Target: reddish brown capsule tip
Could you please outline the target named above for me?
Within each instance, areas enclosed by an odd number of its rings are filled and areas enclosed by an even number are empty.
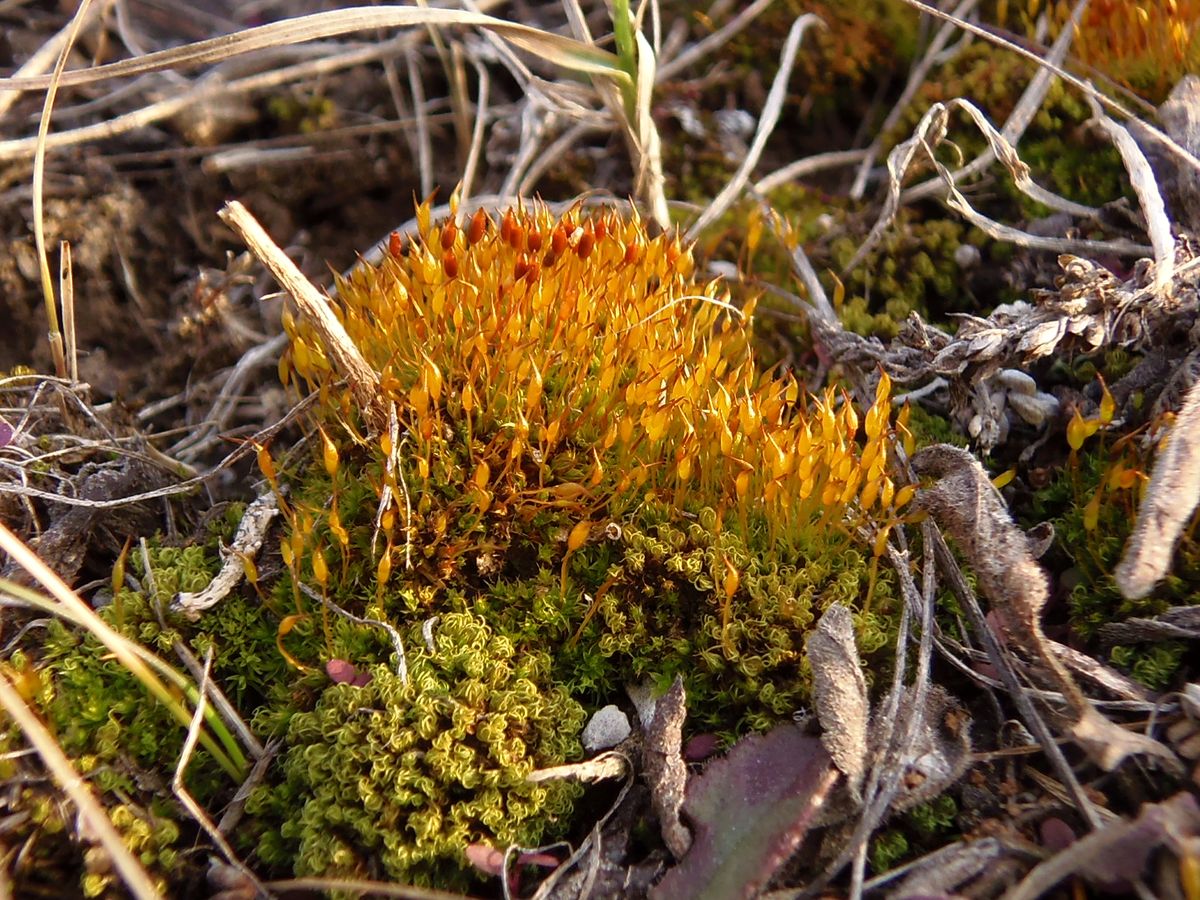
[[[457,258],[452,250],[448,250],[443,254],[442,261],[443,269],[448,278],[452,279],[458,277],[459,267]]]
[[[626,265],[630,265],[636,263],[640,256],[640,249],[637,243],[631,243],[626,246],[623,261]]]
[[[479,242],[483,237],[486,231],[488,219],[484,210],[480,207],[472,218],[467,233],[468,242],[472,245]]]
[[[505,243],[513,244],[513,234],[516,228],[515,220],[511,210],[507,210],[504,215],[501,222],[500,236]]]
[[[553,267],[557,260],[558,256],[552,249],[546,253],[543,258],[542,263],[543,268],[549,268]]]
[[[595,220],[593,228],[596,241],[603,241],[608,233],[608,227],[606,219],[602,217]]]
[[[552,252],[557,256],[561,255],[567,247],[568,243],[568,236],[565,227],[560,223],[555,229],[552,235],[551,244]]]
[[[525,275],[529,268],[529,261],[523,256],[516,261],[514,266],[513,273],[514,280],[519,280]]]
[[[671,241],[666,248],[666,256],[668,263],[673,267],[681,253],[681,251],[677,243]]]
[[[527,235],[527,248],[532,253],[539,251],[543,244],[544,238],[541,231],[530,231]]]
[[[398,258],[402,253],[402,240],[399,231],[394,231],[389,235],[388,242],[388,251],[391,256]]]
[[[456,225],[453,221],[448,221],[441,231],[441,248],[445,251],[450,250],[453,246],[457,237],[458,229]]]
[[[593,232],[589,231],[585,231],[578,243],[576,249],[578,256],[582,259],[586,259],[591,253],[593,249],[595,240]]]
[[[534,282],[540,277],[541,268],[541,264],[536,261],[531,262],[525,275],[526,281],[532,284]]]

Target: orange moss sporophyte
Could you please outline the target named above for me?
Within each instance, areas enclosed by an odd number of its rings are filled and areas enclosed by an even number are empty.
[[[1179,78],[1200,66],[1200,30],[1195,27],[1200,18],[1200,0],[1091,0],[1076,31],[1071,51],[1076,58],[1117,81],[1138,90],[1148,92],[1155,101],[1162,99]],[[1013,12],[1031,34],[1039,17],[1044,13],[1049,16],[1051,41],[1070,20],[1075,4],[1061,0],[1002,0],[997,5],[998,20],[1003,24]]]
[[[437,225],[423,204],[412,240],[393,235],[381,264],[361,267],[337,285],[337,315],[380,379],[386,407],[395,408],[404,447],[396,448],[388,432],[371,439],[309,326],[286,315],[284,325],[293,340],[280,370],[317,391],[322,462],[335,486],[345,479],[338,461],[373,459],[358,475],[369,480],[379,508],[380,579],[396,572],[397,555],[414,547],[444,576],[457,570],[458,558],[484,544],[501,547],[540,514],[558,513],[574,544],[586,538],[576,527],[586,521],[617,520],[648,501],[683,509],[694,500],[719,511],[721,520],[761,516],[778,541],[812,526],[839,528],[851,508],[886,522],[912,493],[897,490],[888,473],[890,384],[885,374],[862,422],[854,405],[832,388],[808,404],[796,380],[755,370],[748,325],[755,304],[732,308],[719,281],[697,282],[690,248],[674,233],[651,237],[640,218],[573,208],[557,219],[541,206],[506,210],[498,222],[479,209],[459,228],[453,218]],[[309,514],[329,524],[333,552],[348,552],[337,502]]]
[[[751,350],[753,301],[736,309],[719,282],[698,279],[690,247],[675,233],[651,235],[639,217],[575,207],[556,217],[541,205],[436,221],[422,204],[412,237],[392,236],[378,265],[363,265],[337,284],[333,311],[377,378],[387,425],[362,412],[307,320],[284,316],[291,343],[280,366],[285,381],[316,393],[309,410],[311,460],[298,468],[259,457],[272,484],[289,489],[281,551],[285,574],[272,590],[278,619],[275,648],[320,694],[286,719],[284,781],[259,792],[251,805],[280,826],[264,833],[258,853],[301,874],[361,875],[380,870],[398,879],[457,885],[470,843],[530,845],[566,829],[577,785],[527,782],[528,772],[579,758],[585,703],[604,701],[630,681],[687,679],[692,723],[728,734],[770,727],[811,698],[804,638],[824,608],[835,601],[854,607],[859,646],[868,655],[891,645],[894,587],[862,540],[878,555],[914,489],[893,484],[889,463],[895,431],[904,429],[904,410],[892,422],[889,379],[881,374],[871,402],[859,408],[834,387],[810,398],[793,376],[759,371]],[[325,664],[336,658],[372,675],[366,685],[317,684]]]

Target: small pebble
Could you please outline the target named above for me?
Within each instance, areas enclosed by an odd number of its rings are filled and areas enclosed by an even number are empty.
[[[969,244],[961,244],[954,250],[954,259],[957,265],[963,269],[969,269],[978,265],[981,261],[981,254],[979,249],[973,245]]]
[[[614,705],[608,705],[595,713],[584,729],[581,742],[588,753],[595,753],[615,747],[630,735],[631,727],[627,715]]]

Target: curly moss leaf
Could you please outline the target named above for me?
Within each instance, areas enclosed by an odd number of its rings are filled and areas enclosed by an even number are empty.
[[[691,897],[698,900],[755,896],[802,841],[838,776],[830,758],[818,739],[805,736],[797,726],[788,723],[764,735],[754,735],[739,742],[725,757],[712,763],[690,784],[683,810],[693,825],[693,845],[687,855],[650,893],[653,898]]]
[[[365,685],[335,684],[326,688],[313,711],[294,715],[286,737],[290,747],[282,765],[286,783],[274,791],[258,791],[247,806],[253,811],[283,818],[277,835],[264,836],[258,848],[265,858],[281,862],[290,852],[296,874],[361,875],[379,864],[394,879],[427,883],[462,882],[466,848],[473,843],[536,845],[547,831],[561,827],[579,788],[559,781],[533,785],[524,779],[533,769],[560,764],[582,752],[576,737],[584,721],[583,709],[560,689],[527,677],[546,665],[517,656],[511,643],[493,633],[481,618],[467,613],[446,613],[435,631],[436,654],[413,653],[407,685],[387,668],[375,667]]]

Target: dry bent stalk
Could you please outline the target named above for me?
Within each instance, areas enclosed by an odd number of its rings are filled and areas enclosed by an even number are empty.
[[[1003,619],[1007,638],[1038,664],[1045,680],[1063,695],[1073,721],[1066,726],[1067,732],[1103,770],[1113,771],[1126,756],[1137,754],[1153,757],[1170,769],[1179,769],[1178,759],[1162,744],[1144,735],[1126,731],[1096,711],[1054,653],[1042,630],[1040,618],[1048,596],[1047,576],[1033,558],[1026,535],[1016,526],[981,465],[970,452],[945,444],[928,447],[913,455],[912,468],[918,475],[935,477],[939,481],[917,493],[917,508],[926,510],[956,542],[976,574],[981,588]]]
[[[1200,380],[1189,389],[1164,446],[1159,450],[1150,483],[1138,511],[1135,530],[1126,547],[1125,554],[1116,570],[1115,577],[1122,594],[1128,598],[1140,598],[1149,594],[1157,581],[1167,573],[1177,540],[1200,500]]]
[[[383,430],[388,420],[387,412],[382,403],[379,377],[363,357],[333,312],[330,304],[272,240],[251,213],[238,201],[230,201],[219,213],[220,218],[235,231],[259,260],[269,269],[280,284],[294,299],[306,318],[310,319],[336,371],[347,379],[359,409],[375,429]]]

